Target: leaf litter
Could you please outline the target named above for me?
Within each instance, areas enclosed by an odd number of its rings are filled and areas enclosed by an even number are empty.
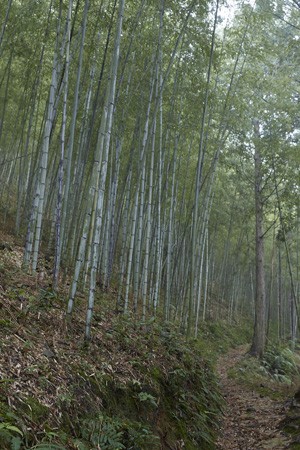
[[[219,375],[221,387],[226,404],[224,417],[217,442],[217,450],[281,450],[290,448],[291,440],[281,430],[282,426],[282,422],[286,416],[288,408],[287,402],[274,400],[257,392],[249,387],[242,384],[228,376],[228,371],[239,363],[245,354],[247,350],[246,346],[241,346],[218,358],[217,371]]]
[[[69,440],[78,436],[78,429],[73,426],[79,423],[84,412],[90,416],[105,410],[108,401],[107,394],[113,388],[116,392],[110,394],[113,408],[116,395],[126,390],[135,393],[132,409],[143,412],[143,420],[150,424],[160,438],[162,448],[185,448],[180,433],[172,428],[175,423],[172,411],[167,411],[161,395],[165,395],[176,371],[192,365],[195,371],[194,376],[198,383],[200,371],[208,384],[208,394],[201,394],[217,404],[210,394],[217,386],[210,376],[210,371],[200,356],[190,355],[182,338],[175,347],[170,331],[170,338],[162,336],[160,328],[149,328],[144,324],[133,324],[129,328],[129,323],[109,307],[105,310],[105,302],[101,302],[95,311],[91,341],[87,349],[83,337],[86,306],[79,294],[71,324],[66,320],[65,312],[68,295],[68,280],[60,286],[58,296],[53,292],[51,274],[47,267],[47,261],[41,258],[39,273],[33,276],[22,271],[23,249],[0,231],[0,241],[10,243],[0,248],[0,408],[0,422],[6,426],[6,417],[10,417],[9,426],[16,424],[21,433],[31,439],[30,444],[38,444],[42,438],[67,426],[71,433],[65,448],[75,449],[74,442]],[[179,420],[185,408],[199,410],[198,398],[191,400],[194,406],[188,405],[182,396],[183,407],[177,401]],[[193,396],[194,383],[185,382],[185,373],[182,381],[178,386],[185,390],[183,394]],[[146,414],[144,404],[152,403],[151,411]],[[206,426],[215,420],[207,414],[205,421]],[[187,421],[187,427],[194,426],[195,419]],[[170,402],[176,404],[173,396]]]

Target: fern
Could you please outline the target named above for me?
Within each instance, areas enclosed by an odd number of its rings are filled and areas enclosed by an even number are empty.
[[[67,450],[66,448],[60,445],[49,443],[40,443],[30,448],[30,450]]]
[[[14,432],[20,434],[22,436],[23,436],[23,432],[17,427],[6,422],[2,422],[1,424],[0,422],[0,432],[4,430],[10,432]]]
[[[106,416],[98,416],[97,418],[83,421],[81,433],[83,438],[89,442],[94,446],[100,446],[101,450],[121,450],[125,448],[122,442],[123,438],[122,424],[116,419],[111,418]]]

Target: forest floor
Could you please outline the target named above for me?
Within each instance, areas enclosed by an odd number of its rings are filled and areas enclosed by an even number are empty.
[[[247,351],[247,346],[240,346],[237,348],[233,349],[226,354],[220,356],[217,366],[217,371],[220,378],[221,387],[226,404],[224,418],[217,445],[217,450],[259,450],[263,449],[270,450],[278,450],[290,448],[291,440],[281,431],[282,423],[286,416],[289,406],[289,401],[275,400],[256,391],[250,387],[243,384],[237,379],[230,377],[230,371],[233,367],[237,366],[244,357]]]
[[[191,449],[248,450],[296,448],[290,446],[291,440],[280,431],[290,405],[285,399],[293,396],[296,387],[290,386],[289,391],[271,380],[268,387],[251,388],[237,377],[232,377],[233,371],[239,372],[241,363],[245,362],[246,345],[227,351],[233,346],[249,341],[246,330],[242,333],[241,327],[210,321],[203,327],[201,339],[187,348],[185,339],[171,329],[162,329],[159,324],[134,322],[111,310],[114,292],[98,292],[99,304],[95,310],[92,332],[93,338],[88,347],[83,340],[85,310],[84,295],[79,292],[72,323],[65,320],[65,307],[68,291],[67,282],[57,294],[52,290],[49,260],[41,258],[39,272],[35,275],[26,274],[22,268],[23,247],[13,237],[0,232],[0,449],[55,449],[70,450],[98,448],[99,441],[104,450],[115,450],[120,448],[159,449]],[[214,441],[222,406],[222,397],[211,363],[219,351],[225,352],[218,358],[217,371],[225,404],[225,414],[216,447]],[[290,426],[300,435],[300,407],[296,419],[294,410]],[[278,399],[263,394],[264,389],[276,395],[281,388]],[[269,379],[265,377],[262,381],[267,385]],[[113,439],[111,444],[106,443],[108,439]]]
[[[210,358],[204,356],[199,342],[186,347],[186,339],[170,327],[164,329],[157,322],[144,322],[120,314],[112,308],[117,293],[111,289],[104,292],[97,288],[97,300],[94,313],[91,342],[87,343],[83,338],[86,308],[85,294],[79,291],[76,301],[76,307],[71,320],[67,320],[65,312],[68,296],[68,279],[56,293],[52,288],[51,265],[46,257],[39,259],[39,273],[30,275],[22,269],[23,247],[11,236],[0,230],[0,450],[93,450],[97,449],[108,450],[131,449],[147,450],[212,449],[222,407],[222,400]],[[224,345],[225,328],[212,324],[218,329]],[[209,332],[207,339],[213,337]]]

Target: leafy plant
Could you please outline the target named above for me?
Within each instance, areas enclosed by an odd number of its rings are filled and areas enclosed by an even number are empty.
[[[23,432],[17,427],[7,422],[3,422],[1,423],[0,424],[0,440],[1,448],[9,448],[13,450],[19,450],[21,447],[21,441],[22,443],[21,437],[23,437]]]
[[[131,422],[125,425],[127,438],[126,439],[126,448],[132,450],[139,450],[142,448],[150,448],[153,450],[161,448],[158,436],[153,434],[153,432],[144,424],[137,422]]]
[[[8,431],[17,433],[23,436],[23,432],[17,427],[8,423],[4,422],[3,422],[1,423],[0,424],[0,430],[3,431]]]
[[[291,381],[291,377],[297,374],[298,370],[295,358],[295,354],[288,348],[278,348],[274,347],[267,350],[262,361],[263,366],[270,375],[278,381],[286,382],[287,380]]]
[[[18,450],[21,448],[22,442],[22,438],[21,440],[20,436],[14,436],[11,441],[11,450]]]
[[[120,450],[125,448],[122,442],[123,434],[122,428],[122,424],[117,419],[99,415],[99,416],[94,419],[88,419],[83,421],[81,431],[82,437],[89,442],[94,446],[99,446],[103,450]]]
[[[146,402],[150,404],[152,406],[156,408],[157,407],[157,403],[155,397],[154,397],[150,394],[146,392],[139,392],[137,396],[140,402]]]
[[[73,444],[77,450],[88,450],[88,448],[86,444],[80,440],[78,439],[74,439],[72,443],[73,443]]]
[[[51,443],[40,443],[30,448],[30,450],[66,450],[66,448],[60,445],[55,444]]]

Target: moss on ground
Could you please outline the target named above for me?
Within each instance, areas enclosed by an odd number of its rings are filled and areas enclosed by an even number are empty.
[[[211,361],[215,362],[220,354],[228,352],[229,349],[242,345],[247,344],[251,341],[252,333],[252,325],[246,320],[240,317],[240,320],[232,323],[222,320],[215,321],[211,320],[202,323],[197,341],[197,347],[201,353],[207,357]]]

